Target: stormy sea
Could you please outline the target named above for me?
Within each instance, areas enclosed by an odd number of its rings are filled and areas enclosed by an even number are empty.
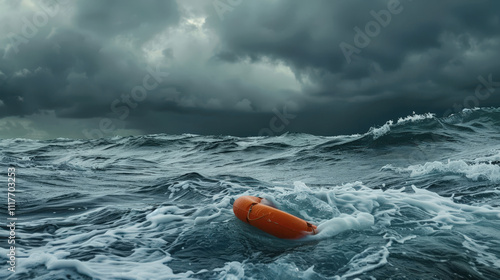
[[[357,135],[322,136],[288,133],[277,136],[248,137],[157,134],[89,140],[60,138],[52,140],[0,139],[0,168],[3,179],[1,211],[2,224],[0,254],[0,279],[319,279],[500,279],[500,108],[474,108],[445,117],[432,114],[415,114],[388,121]],[[240,221],[233,215],[232,204],[241,195],[259,196],[271,200],[278,208],[317,225],[319,233],[300,240],[281,240]],[[7,184],[8,168],[15,168],[15,273],[10,271]]]

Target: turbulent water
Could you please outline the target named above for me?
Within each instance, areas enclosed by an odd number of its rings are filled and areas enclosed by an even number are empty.
[[[438,118],[431,114],[404,117],[358,135],[325,137],[302,134],[287,134],[275,137],[247,137],[180,135],[154,135],[93,140],[60,139],[41,141],[22,139],[0,139],[0,166],[3,177],[2,223],[7,223],[7,168],[16,168],[16,273],[10,273],[7,261],[8,247],[6,226],[2,227],[0,278],[5,279],[420,279],[500,279],[500,109],[482,108],[464,111],[446,118]],[[319,233],[297,241],[281,240],[266,234],[236,219],[232,211],[232,203],[241,195],[262,196],[273,201],[279,208],[318,225]]]

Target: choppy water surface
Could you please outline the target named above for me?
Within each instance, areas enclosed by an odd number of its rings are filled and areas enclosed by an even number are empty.
[[[302,134],[287,134],[276,137],[247,137],[180,135],[155,135],[94,140],[59,139],[47,141],[16,139],[0,140],[0,164],[4,174],[11,165],[17,170],[17,248],[18,259],[16,275],[7,271],[7,241],[0,248],[0,256],[3,260],[0,275],[2,279],[423,279],[500,279],[500,109],[485,108],[465,111],[447,118],[436,118],[431,114],[410,116],[393,121],[360,135],[325,137]],[[271,199],[279,208],[319,225],[320,234],[298,241],[279,240],[237,220],[232,213],[232,202],[241,195],[256,195]],[[6,203],[2,203],[0,211],[6,213]]]

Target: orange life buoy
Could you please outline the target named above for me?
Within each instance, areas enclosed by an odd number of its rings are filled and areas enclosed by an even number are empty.
[[[262,199],[263,198],[251,196],[241,196],[233,203],[233,211],[236,217],[242,221],[258,228],[263,231],[279,238],[288,239],[296,239],[301,238],[307,235],[316,234],[316,226],[288,213],[261,203]]]

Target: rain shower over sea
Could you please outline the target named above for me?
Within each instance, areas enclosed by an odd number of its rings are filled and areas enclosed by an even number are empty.
[[[358,135],[322,136],[289,133],[272,137],[245,137],[160,134],[90,140],[58,139],[50,140],[0,139],[0,167],[3,179],[1,211],[2,231],[0,279],[392,279],[500,279],[500,108],[475,108],[442,118],[427,114],[402,117]],[[318,226],[318,233],[299,240],[282,240],[267,234],[237,219],[232,210],[233,201],[244,195],[265,197],[281,209]],[[7,168],[15,168],[16,184],[16,262],[15,273],[9,271],[7,180]]]

